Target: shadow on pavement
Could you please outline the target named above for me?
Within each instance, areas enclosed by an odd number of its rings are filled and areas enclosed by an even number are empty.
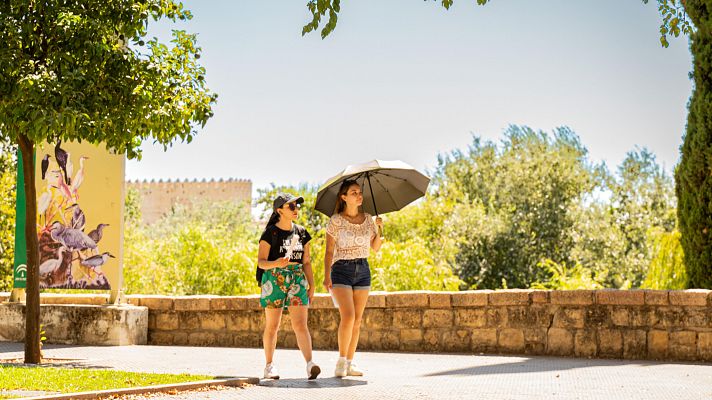
[[[294,378],[274,380],[261,380],[259,384],[261,386],[279,388],[301,388],[305,389],[330,388],[350,387],[355,386],[367,385],[368,381],[350,379],[346,379],[333,377],[327,378],[320,378],[312,380]]]
[[[517,361],[475,366],[430,373],[422,375],[424,377],[429,377],[455,375],[466,375],[464,376],[522,373],[530,373],[562,371],[580,368],[597,367],[611,367],[629,365],[636,365],[644,367],[666,364],[697,365],[707,365],[709,364],[690,362],[686,363],[682,362],[660,362],[641,360],[597,359],[578,359],[541,357],[543,358],[529,358],[522,361],[520,357],[516,357]]]

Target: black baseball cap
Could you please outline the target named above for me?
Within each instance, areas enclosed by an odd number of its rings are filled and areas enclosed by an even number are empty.
[[[279,193],[273,202],[273,210],[275,211],[280,208],[285,204],[295,202],[298,204],[303,204],[304,200],[302,196],[297,197],[289,193]]]

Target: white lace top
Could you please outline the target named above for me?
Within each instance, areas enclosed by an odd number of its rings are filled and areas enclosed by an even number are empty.
[[[335,244],[333,262],[344,259],[368,258],[371,241],[377,234],[377,227],[371,216],[366,213],[364,222],[360,224],[353,224],[339,214],[334,214],[331,218],[326,228],[326,232],[335,239]]]

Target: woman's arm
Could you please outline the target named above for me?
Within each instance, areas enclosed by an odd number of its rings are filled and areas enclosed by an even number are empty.
[[[267,260],[269,256],[270,248],[270,244],[263,240],[259,241],[258,256],[258,265],[261,269],[266,270],[288,266],[289,260],[287,257],[280,258],[276,260],[272,261]]]
[[[310,248],[309,243],[304,245],[304,250],[303,254],[302,263],[304,271],[308,284],[309,284],[308,295],[310,303],[314,293],[315,289],[313,272],[311,263],[310,252]]]
[[[375,230],[376,232],[374,236],[371,241],[371,247],[374,252],[378,252],[380,249],[383,242],[383,238],[381,234],[383,226],[383,222],[380,217],[376,217],[374,224],[375,224]]]
[[[333,262],[333,256],[335,244],[335,239],[331,235],[327,233],[326,235],[326,242],[324,260],[324,286],[327,291],[331,288],[331,279],[330,275],[331,269]]]

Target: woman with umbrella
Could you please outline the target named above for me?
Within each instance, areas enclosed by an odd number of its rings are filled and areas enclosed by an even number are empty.
[[[343,171],[328,180],[318,191],[315,209],[331,217],[326,230],[325,272],[324,287],[331,292],[339,309],[341,318],[338,333],[338,344],[340,356],[334,373],[338,377],[364,375],[352,362],[359,338],[360,325],[371,285],[371,274],[367,259],[371,249],[377,252],[383,242],[383,222],[377,214],[397,211],[424,195],[430,182],[429,178],[402,161],[373,160],[367,163],[347,166]],[[376,215],[375,221],[369,212]]]
[[[340,319],[338,334],[339,359],[334,373],[337,377],[352,376],[362,376],[363,372],[352,362],[359,338],[361,320],[366,304],[371,284],[371,274],[367,259],[371,248],[376,252],[380,249],[383,238],[378,234],[383,225],[381,218],[373,219],[370,214],[365,213],[360,210],[363,200],[363,194],[360,186],[355,180],[344,180],[338,192],[335,212],[327,225],[324,286],[331,291],[339,307]]]

